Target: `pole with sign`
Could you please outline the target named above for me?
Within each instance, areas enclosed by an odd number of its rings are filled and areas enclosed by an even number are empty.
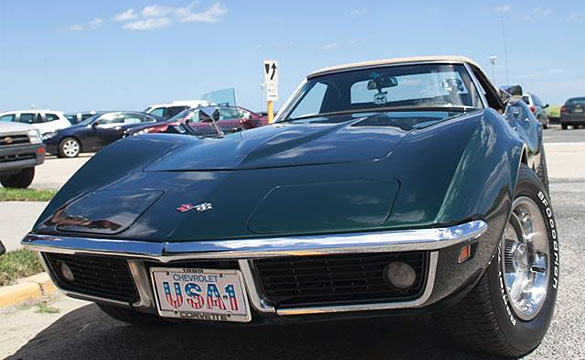
[[[278,100],[278,65],[277,61],[273,60],[265,60],[263,64],[264,64],[264,86],[266,94],[266,98],[268,103],[267,109],[268,113],[268,122],[269,124],[273,123],[274,119],[274,113],[273,102]]]

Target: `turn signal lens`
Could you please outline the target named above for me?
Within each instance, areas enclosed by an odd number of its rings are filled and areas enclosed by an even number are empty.
[[[467,260],[471,257],[471,245],[465,245],[461,250],[459,255],[458,262],[458,263],[462,263]]]
[[[401,289],[405,289],[411,286],[415,283],[416,279],[416,273],[414,269],[408,264],[403,262],[391,262],[386,268],[386,276],[391,285],[397,288]]]
[[[67,264],[63,262],[61,262],[60,268],[63,278],[67,280],[67,281],[74,282],[75,280],[73,272]]]

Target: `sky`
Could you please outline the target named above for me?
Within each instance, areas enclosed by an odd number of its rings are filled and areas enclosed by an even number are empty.
[[[570,96],[585,96],[585,0],[541,1],[368,1],[321,0],[269,1],[206,0],[194,1],[120,0],[116,1],[38,0],[0,0],[0,111],[36,107],[67,111],[102,110],[141,110],[151,104],[198,98],[206,92],[231,87],[236,89],[237,104],[259,112],[267,107],[261,90],[263,59],[276,59],[279,65],[279,107],[309,72],[322,67],[350,62],[419,55],[463,55],[474,59],[492,79],[490,56],[496,56],[496,84],[518,83],[550,104],[561,104]]]

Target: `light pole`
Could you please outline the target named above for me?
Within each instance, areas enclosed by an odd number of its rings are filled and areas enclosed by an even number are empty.
[[[494,86],[497,86],[496,81],[496,73],[495,68],[497,57],[495,56],[490,56],[490,58],[489,58],[492,65],[492,79]]]

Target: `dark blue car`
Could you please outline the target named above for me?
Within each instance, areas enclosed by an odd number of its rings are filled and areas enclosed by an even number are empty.
[[[154,123],[163,121],[163,119],[155,116],[140,112],[121,112],[103,112],[98,114],[83,121],[76,125],[55,132],[44,134],[43,139],[46,146],[47,152],[63,157],[72,158],[78,156],[82,152],[95,152],[115,141],[123,137],[125,131],[137,126],[142,126],[148,123]]]

